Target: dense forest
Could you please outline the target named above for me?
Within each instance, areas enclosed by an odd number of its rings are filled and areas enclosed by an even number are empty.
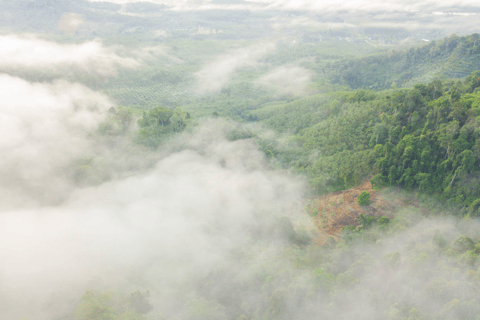
[[[0,318],[8,320],[245,320],[350,319],[432,320],[480,319],[480,41],[477,4],[426,6],[422,0],[408,8],[386,0],[359,8],[352,4],[332,8],[322,2],[296,7],[281,1],[194,1],[112,2],[73,0],[24,0],[12,2],[0,1],[0,171],[0,307]]]
[[[181,319],[265,319],[328,318],[349,318],[353,312],[362,318],[395,319],[475,319],[480,311],[476,297],[480,278],[477,269],[480,249],[478,229],[467,220],[454,222],[448,216],[478,217],[480,201],[478,182],[479,155],[478,150],[480,99],[480,72],[476,71],[462,80],[439,80],[405,89],[391,89],[387,91],[367,91],[337,92],[314,96],[282,104],[269,103],[260,109],[248,111],[244,125],[232,127],[226,137],[231,140],[254,139],[273,167],[307,176],[316,195],[357,186],[363,179],[372,177],[372,187],[379,189],[388,187],[382,196],[396,204],[386,209],[384,217],[359,215],[358,224],[344,227],[339,238],[330,237],[322,246],[315,245],[315,234],[295,229],[287,217],[263,225],[261,236],[255,235],[251,240],[267,239],[263,233],[267,229],[285,242],[285,250],[271,257],[261,273],[246,281],[243,273],[232,275],[230,270],[218,269],[199,283],[201,297],[185,303]],[[137,142],[150,147],[160,147],[171,135],[198,124],[187,112],[160,107],[143,114],[138,123]],[[76,313],[77,319],[95,319],[94,312],[117,319],[143,319],[128,298],[105,292],[88,292]],[[282,139],[268,137],[256,123],[284,135]],[[254,303],[245,304],[243,296],[247,292],[259,294]],[[249,271],[248,258],[238,258],[236,262]],[[423,212],[445,219],[430,222]],[[374,299],[375,304],[365,303],[364,299]],[[117,114],[110,121],[120,121]],[[343,303],[354,300],[347,308]],[[313,207],[312,218],[318,214]],[[383,275],[379,278],[374,276],[379,272]]]

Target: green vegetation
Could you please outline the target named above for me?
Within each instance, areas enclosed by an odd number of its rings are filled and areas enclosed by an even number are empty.
[[[0,1],[2,32],[38,33],[41,37],[64,45],[98,41],[94,62],[49,64],[40,68],[0,66],[0,72],[42,85],[61,80],[86,85],[85,92],[105,94],[115,106],[109,109],[99,127],[88,133],[93,149],[57,169],[69,180],[57,188],[80,189],[71,199],[55,199],[53,207],[60,212],[64,203],[97,217],[83,225],[74,219],[70,227],[80,226],[76,233],[80,258],[90,243],[82,244],[83,234],[103,232],[102,223],[116,224],[104,236],[119,241],[101,246],[90,256],[99,257],[110,247],[119,246],[101,268],[126,290],[152,287],[152,292],[110,291],[99,275],[86,284],[94,288],[60,310],[56,320],[216,320],[372,319],[419,320],[480,319],[480,230],[477,223],[480,216],[480,70],[480,35],[457,36],[431,41],[424,39],[446,37],[426,12],[352,13],[348,10],[302,15],[298,12],[263,6],[261,10],[222,9],[223,4],[247,5],[243,1],[207,0],[212,9],[197,10],[187,6],[172,10],[166,6],[141,1],[124,5],[78,0]],[[149,185],[181,204],[196,196],[195,188],[211,189],[209,183],[191,183],[190,176],[205,174],[229,190],[229,170],[238,155],[232,146],[241,148],[243,142],[262,151],[255,160],[273,170],[303,179],[309,187],[301,190],[307,200],[286,206],[262,203],[253,195],[230,202],[228,197],[206,194],[202,208],[185,205],[180,220],[164,219],[162,210],[175,212],[175,204],[161,203],[158,211],[147,215],[157,200],[141,188],[131,191],[128,186]],[[378,214],[365,190],[356,198],[364,213],[355,213],[340,233],[324,234],[343,213],[337,210],[329,214],[319,210],[316,196],[357,186],[368,178],[378,194],[392,201]],[[170,161],[174,162],[224,150],[207,161],[207,173],[185,161],[179,186],[165,186],[155,180],[168,175],[176,182],[178,173],[164,172],[152,178],[145,169],[154,167],[161,158],[186,149],[181,139],[205,123],[218,125],[222,130],[204,133],[194,150]],[[282,179],[261,167],[250,168],[247,161],[233,176],[243,182],[242,189],[249,190],[254,177],[268,180]],[[23,174],[12,190],[4,190],[9,198],[18,188],[43,200],[44,195],[23,181],[36,173],[32,170]],[[167,225],[165,237],[155,238],[157,231],[142,233],[151,219]],[[377,27],[407,20],[428,23],[429,28]],[[115,191],[121,194],[115,209],[104,218],[103,204]],[[62,30],[59,22],[65,12],[75,13],[71,30]],[[224,221],[206,210],[236,214],[229,230]],[[274,203],[284,192],[279,188],[261,189]],[[143,177],[118,186],[115,180],[141,173]],[[19,216],[28,216],[39,202],[35,198]],[[192,252],[190,241],[198,241],[206,252]],[[139,206],[129,200],[130,194],[147,198]],[[96,71],[95,66],[103,65],[102,55],[116,61]],[[48,226],[50,206],[38,220]],[[203,139],[218,139],[221,144],[205,147]],[[328,203],[329,208],[347,206],[341,199]],[[304,208],[308,222],[293,219]],[[116,279],[115,262],[127,271]],[[163,261],[157,253],[165,250],[172,261]],[[114,181],[97,194],[95,186]],[[37,155],[31,145],[25,155]],[[111,166],[106,158],[120,158]],[[264,85],[265,77],[276,85]],[[177,236],[192,233],[192,238]]]
[[[371,180],[375,186],[390,185],[398,185],[408,189],[418,189],[429,194],[434,194],[444,200],[465,205],[471,215],[478,215],[478,199],[480,195],[477,185],[479,159],[476,148],[479,143],[478,117],[480,110],[480,95],[477,89],[480,72],[474,72],[462,82],[444,83],[437,81],[424,85],[417,85],[411,90],[398,92],[390,97],[388,107],[380,117],[378,136],[379,140],[373,151],[379,173]]]
[[[420,82],[428,82],[440,77],[451,78],[460,78],[468,76],[472,70],[480,70],[480,34],[474,34],[466,37],[460,37],[453,35],[440,41],[432,41],[427,45],[398,52],[393,49],[391,53],[340,61],[334,64],[327,64],[325,68],[333,84],[340,83],[347,85],[352,89],[365,88],[376,90],[394,88],[398,86],[410,86]]]
[[[142,315],[151,311],[153,307],[148,301],[149,292],[143,293],[139,291],[135,291],[129,295],[116,294],[107,292],[101,292],[87,291],[81,298],[81,303],[78,307],[75,313],[75,320],[114,320],[118,319],[125,320],[141,320],[145,319]]]
[[[145,314],[139,311],[149,309],[148,294],[137,293],[134,300],[132,296],[99,292],[87,292],[81,301],[76,313],[76,319],[295,319],[312,316],[333,319],[340,317],[348,317],[351,311],[365,312],[370,316],[386,319],[412,319],[414,315],[423,319],[478,319],[479,309],[477,287],[480,283],[480,232],[467,221],[459,222],[453,226],[452,221],[430,220],[419,213],[425,209],[433,215],[443,214],[429,202],[420,202],[418,209],[407,209],[401,205],[389,211],[395,218],[359,216],[362,224],[356,228],[352,226],[344,228],[339,238],[330,237],[323,246],[295,244],[293,227],[286,217],[275,222],[276,235],[283,234],[289,240],[282,249],[268,255],[268,259],[254,262],[250,260],[253,251],[269,252],[268,245],[243,246],[242,253],[235,262],[236,266],[220,266],[207,276],[193,283],[185,283],[183,290],[171,292],[169,298],[181,299],[175,316],[164,312],[169,309],[169,305],[156,302],[156,308]],[[393,201],[413,195],[407,192],[391,188],[384,191],[384,195]],[[83,318],[79,317],[86,312],[96,312],[97,317]],[[348,299],[362,300],[358,303],[348,302],[349,310],[344,309]],[[192,297],[193,291],[202,297]],[[182,292],[188,287],[192,292]],[[253,301],[247,297],[255,296]]]
[[[365,206],[370,204],[370,194],[369,192],[364,190],[360,194],[357,198],[357,203],[360,205]]]
[[[178,108],[172,110],[165,107],[158,107],[146,112],[144,110],[142,118],[138,120],[138,125],[140,129],[138,136],[138,140],[139,142],[148,146],[155,147],[159,145],[161,141],[175,133],[180,133],[186,128],[191,118],[190,114]]]

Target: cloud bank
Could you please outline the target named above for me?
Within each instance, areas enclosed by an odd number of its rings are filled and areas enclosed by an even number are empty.
[[[91,90],[80,84],[74,84],[64,81],[57,81],[50,84],[36,83],[30,83],[24,80],[3,74],[0,78],[0,143],[0,156],[1,160],[0,171],[2,178],[0,182],[1,197],[0,210],[22,204],[31,204],[55,201],[51,196],[61,198],[69,187],[68,183],[60,177],[64,174],[60,170],[77,157],[87,155],[90,145],[87,139],[88,134],[97,128],[98,124],[103,118],[107,109],[111,104],[107,97]]]
[[[78,189],[62,205],[11,210],[0,213],[0,253],[4,262],[0,265],[0,277],[2,284],[0,291],[2,315],[4,319],[17,319],[21,316],[30,316],[36,319],[51,319],[72,311],[79,297],[86,289],[119,287],[149,289],[158,309],[176,314],[178,306],[168,304],[168,300],[183,299],[177,290],[188,288],[212,271],[230,264],[232,251],[239,250],[251,236],[249,232],[264,221],[283,214],[288,204],[301,198],[303,183],[266,169],[266,159],[252,141],[244,140],[232,142],[225,139],[225,125],[214,122],[203,125],[195,134],[186,136],[171,145],[172,152],[168,151],[151,171],[94,187]],[[38,163],[50,160],[37,158]]]
[[[113,48],[104,47],[99,41],[89,41],[82,44],[60,44],[38,38],[34,36],[6,35],[0,36],[0,69],[6,71],[15,71],[19,69],[27,69],[32,71],[58,73],[58,69],[74,70],[78,72],[103,76],[115,75],[117,68],[137,68],[140,64],[132,58],[124,58],[117,55]]]
[[[427,9],[436,8],[467,7],[479,7],[480,5],[478,1],[472,0],[448,1],[439,1],[427,0],[417,1],[409,0],[405,1],[397,0],[376,0],[372,1],[360,0],[348,1],[326,0],[319,1],[311,0],[246,0],[247,2],[267,5],[267,8],[272,9],[294,10],[311,11],[321,11],[326,10],[330,11],[337,10],[348,10],[350,9],[366,11],[373,10],[384,10],[388,11],[401,10]]]
[[[442,1],[427,0],[417,1],[409,0],[405,1],[397,0],[372,0],[374,1],[360,0],[349,1],[327,0],[318,1],[312,0],[246,0],[242,3],[236,0],[234,4],[220,4],[207,0],[202,1],[190,0],[174,1],[176,0],[151,0],[152,3],[165,5],[171,9],[176,10],[193,10],[224,9],[263,10],[267,9],[288,10],[313,11],[317,11],[356,10],[366,11],[373,10],[384,10],[388,11],[401,10],[421,10],[432,11],[433,8],[453,8],[464,7],[479,8],[480,4],[476,0]],[[110,2],[122,4],[132,2],[142,2],[142,0],[110,0]],[[101,0],[89,0],[93,2]]]

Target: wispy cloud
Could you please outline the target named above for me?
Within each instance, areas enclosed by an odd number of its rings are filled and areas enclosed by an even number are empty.
[[[234,73],[238,68],[256,65],[261,57],[275,49],[276,45],[273,43],[262,43],[249,46],[244,48],[236,49],[227,54],[217,57],[217,59],[206,66],[201,70],[195,74],[198,81],[198,89],[200,93],[209,92],[214,92],[220,90],[231,78]]]
[[[115,74],[117,68],[134,68],[139,66],[138,62],[131,58],[124,58],[116,54],[114,48],[105,47],[98,41],[89,41],[82,44],[60,44],[55,42],[44,40],[32,35],[4,35],[0,37],[0,69],[8,71],[10,70],[25,69],[56,72],[56,68],[66,68],[90,74],[95,74],[106,76]]]
[[[350,9],[363,11],[378,10],[392,11],[397,10],[424,10],[431,11],[435,8],[475,7],[476,8],[480,7],[480,3],[475,0],[442,1],[428,0],[422,0],[418,1],[410,0],[348,0],[339,1],[337,0],[324,0],[320,1],[312,0],[246,0],[242,3],[237,2],[230,4],[217,4],[207,0],[200,1],[196,0],[152,0],[149,2],[166,5],[169,8],[175,10],[197,10],[220,9],[238,9],[261,10],[269,9],[288,10],[316,11],[323,12],[327,11],[346,10]],[[121,4],[133,2],[142,2],[142,0],[109,0],[112,2]],[[102,1],[100,0],[89,0],[92,1]]]
[[[329,11],[338,10],[353,9],[365,11],[374,10],[384,10],[388,11],[401,10],[406,10],[423,9],[432,10],[432,8],[452,8],[458,6],[480,7],[480,3],[475,0],[446,1],[444,0],[440,1],[426,0],[417,1],[409,0],[372,0],[374,1],[358,0],[349,1],[327,0],[318,1],[312,0],[246,0],[247,2],[263,4],[269,6],[266,8],[275,9],[300,10],[310,11],[312,10],[316,11],[329,10]]]
[[[276,91],[280,94],[286,94],[294,96],[305,96],[308,92],[308,86],[314,74],[312,71],[301,67],[289,66],[283,66],[272,70],[272,71],[256,80],[255,83],[258,86],[262,86]]]

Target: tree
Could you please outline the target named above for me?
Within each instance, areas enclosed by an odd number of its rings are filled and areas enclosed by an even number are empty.
[[[357,198],[357,203],[360,205],[365,206],[370,204],[370,193],[367,191],[365,190],[360,193],[360,194]]]
[[[81,298],[81,303],[75,311],[75,320],[143,320],[142,314],[146,314],[153,308],[147,300],[149,295],[148,290],[145,294],[138,291],[133,292],[131,295],[126,297],[121,294],[115,294],[108,292],[96,292],[92,290],[88,290]]]
[[[111,295],[106,293],[96,293],[91,290],[85,293],[81,298],[82,302],[75,312],[75,320],[115,320],[116,318],[115,310],[112,305],[113,304],[113,300]]]

